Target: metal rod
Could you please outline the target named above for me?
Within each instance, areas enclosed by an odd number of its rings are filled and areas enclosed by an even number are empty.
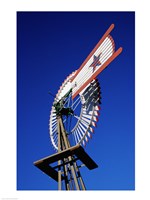
[[[58,190],[61,190],[62,189],[61,184],[62,186],[61,179],[61,165],[60,167],[61,163],[61,160],[58,161],[58,166],[60,166],[58,169]],[[58,131],[58,152],[62,151],[61,150],[61,135],[60,126],[59,119],[57,119]]]
[[[60,116],[59,121],[61,129],[62,135],[66,149],[69,148],[70,144],[69,146],[69,140],[68,142],[67,138],[64,128],[61,117]],[[76,174],[73,164],[72,162],[70,165],[70,166],[73,177],[77,191],[78,190],[80,189],[79,186]],[[68,157],[69,161],[73,161],[72,160],[71,156]]]
[[[64,162],[60,165],[63,166],[64,172],[65,184],[66,190],[70,190],[70,187],[68,177],[68,171],[66,163],[67,163],[68,159],[66,158],[64,158],[63,161]],[[65,150],[65,147],[64,142],[62,137],[61,139],[60,143],[61,141],[61,146],[62,150]]]
[[[65,184],[66,190],[70,190],[70,188],[68,178],[68,174],[67,167],[65,162],[65,158],[63,161],[64,174],[65,178]]]
[[[81,190],[86,190],[85,185],[80,172],[79,167],[78,167],[76,162],[74,162],[75,167],[78,175],[78,178],[81,184]]]

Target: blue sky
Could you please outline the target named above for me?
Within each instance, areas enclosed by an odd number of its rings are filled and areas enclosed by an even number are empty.
[[[117,50],[121,45],[124,48],[122,54],[111,63],[98,77],[101,86],[102,96],[101,114],[99,119],[98,126],[95,130],[92,140],[90,140],[85,149],[87,152],[100,167],[92,171],[82,167],[81,172],[88,190],[134,190],[134,185],[135,137],[134,117],[135,111],[134,106],[135,68],[134,51],[135,41],[134,30],[135,32],[134,17],[134,12],[67,12],[18,12],[17,15],[17,190],[53,190],[57,189],[57,183],[52,179],[45,175],[33,165],[33,162],[44,157],[54,153],[49,137],[48,128],[49,114],[52,106],[53,98],[48,93],[49,89],[54,95],[66,77],[79,67],[111,24],[114,23],[115,27],[111,34],[115,41]]]

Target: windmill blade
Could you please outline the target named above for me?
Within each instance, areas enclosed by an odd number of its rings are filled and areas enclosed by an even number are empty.
[[[78,142],[76,143],[79,143],[81,139],[79,138],[78,127],[75,132],[76,132],[77,140]]]
[[[82,123],[81,123],[78,125],[82,127],[81,128],[84,130],[85,134],[85,139],[87,134],[88,135],[90,139],[91,137],[91,135],[89,131],[89,127],[88,129],[84,127]],[[86,139],[86,141],[87,141],[87,140]]]
[[[81,127],[81,124],[79,124],[78,128],[79,130],[82,135],[82,136],[81,140],[85,139],[86,142],[88,142],[88,138],[86,136],[84,131]]]
[[[74,135],[75,142],[77,145],[78,142],[77,137],[76,133],[77,135],[76,130],[74,130],[72,134]]]
[[[100,110],[100,106],[98,105],[95,106],[95,111],[99,111]]]
[[[81,141],[83,137],[84,133],[82,129],[78,126],[77,128],[77,132],[80,139],[79,141]]]

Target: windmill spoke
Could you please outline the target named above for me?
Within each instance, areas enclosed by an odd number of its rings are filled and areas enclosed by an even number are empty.
[[[80,103],[80,95],[72,104],[71,108],[74,110],[76,109],[74,108],[73,107],[77,102],[78,104],[78,99]]]
[[[76,105],[73,110],[75,110],[77,108],[81,101],[79,101]]]

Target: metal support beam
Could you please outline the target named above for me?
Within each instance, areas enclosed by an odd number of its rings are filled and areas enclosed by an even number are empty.
[[[62,141],[64,141],[64,147],[65,149],[69,149],[70,145],[68,140],[63,124],[62,119],[60,116],[58,119],[58,124],[59,128],[58,129],[60,130],[60,134],[62,134]],[[73,164],[74,161],[73,161],[71,156],[69,156],[68,159],[70,161],[69,166],[70,164],[71,171],[75,185],[77,190],[81,189],[79,188],[79,184],[77,178],[76,171]]]
[[[58,167],[59,165],[58,172],[58,190],[59,190],[63,189],[61,187],[62,184],[61,183],[62,180],[61,179],[61,165],[60,167],[61,163],[61,160],[58,160]],[[58,128],[58,154],[61,150],[61,132],[59,122],[59,120],[57,120]]]

